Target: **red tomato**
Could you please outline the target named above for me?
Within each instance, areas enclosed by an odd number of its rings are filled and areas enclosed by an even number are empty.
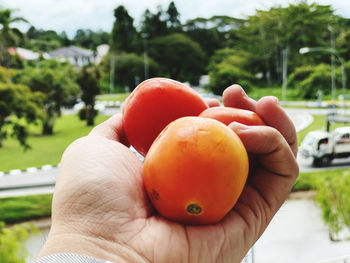
[[[213,107],[205,110],[199,115],[201,117],[205,117],[215,119],[227,125],[228,125],[232,122],[237,122],[241,123],[245,125],[255,126],[256,125],[265,125],[264,121],[254,112],[247,110],[237,108],[227,107]]]
[[[154,206],[161,215],[169,219],[186,224],[212,224],[221,220],[233,207],[237,201],[244,187],[248,175],[249,165],[246,149],[238,136],[229,128],[218,121],[209,118],[191,117],[184,117],[176,120],[168,125],[155,140],[146,156],[143,169],[143,177],[145,188]]]
[[[198,116],[204,110],[208,108],[208,106],[198,93],[191,88],[182,83],[170,79],[162,78],[153,78],[145,81],[136,87],[124,103],[123,112],[123,125],[125,133],[130,144],[141,154],[145,156],[153,142],[161,131],[171,122],[181,117],[188,116]]]

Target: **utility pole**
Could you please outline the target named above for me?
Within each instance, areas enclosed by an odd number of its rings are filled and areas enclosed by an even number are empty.
[[[146,33],[142,33],[142,35],[141,35],[143,39],[144,49],[144,78],[147,79],[149,78],[149,68],[148,57],[147,42],[148,34]]]
[[[331,53],[331,75],[332,99],[332,103],[335,104],[336,98],[336,92],[335,79],[334,62],[335,58],[333,53]],[[334,50],[335,50],[334,43],[334,36],[333,29],[331,25],[330,26],[329,24],[328,29],[330,32],[331,49]]]
[[[282,100],[284,104],[286,101],[286,97],[287,79],[288,61],[288,45],[287,48],[283,49],[282,52]]]
[[[115,58],[113,53],[111,53],[110,62],[110,68],[111,66],[110,75],[110,93],[113,93],[114,91],[115,74]]]

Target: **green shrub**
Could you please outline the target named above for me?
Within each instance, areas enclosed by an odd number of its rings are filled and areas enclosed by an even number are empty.
[[[316,200],[320,205],[322,212],[322,216],[324,221],[329,227],[331,235],[336,234],[345,229],[350,231],[350,193],[349,189],[350,183],[350,171],[346,171],[339,176],[326,176],[319,182],[317,195]]]
[[[300,173],[292,189],[293,192],[298,191],[303,191],[316,190],[317,188],[318,176],[319,176],[318,174],[307,172],[309,173]]]
[[[25,263],[25,259],[27,254],[27,252],[24,246],[24,241],[28,240],[29,234],[33,234],[38,233],[38,229],[34,225],[30,224],[22,225],[16,225],[11,228],[6,228],[4,223],[0,221],[0,262],[19,263]]]

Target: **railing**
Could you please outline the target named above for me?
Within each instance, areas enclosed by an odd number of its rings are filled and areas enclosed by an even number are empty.
[[[315,263],[350,263],[350,255],[344,255],[346,256],[342,256],[329,259],[318,261]]]

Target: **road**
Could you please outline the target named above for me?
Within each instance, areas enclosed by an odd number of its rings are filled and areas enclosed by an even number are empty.
[[[51,193],[53,192],[58,172],[58,167],[51,167],[51,168],[34,171],[22,172],[12,175],[10,174],[0,175],[0,197],[26,195],[34,194]],[[308,126],[313,120],[311,114],[326,114],[326,111],[321,109],[314,110],[296,109],[286,109],[286,111],[292,120],[298,132]],[[310,161],[298,158],[301,171],[309,171],[322,169],[326,168],[313,168]],[[341,168],[350,166],[350,159],[345,159],[347,160],[335,161],[332,168]],[[112,115],[120,111],[120,108],[107,108],[103,114]]]

